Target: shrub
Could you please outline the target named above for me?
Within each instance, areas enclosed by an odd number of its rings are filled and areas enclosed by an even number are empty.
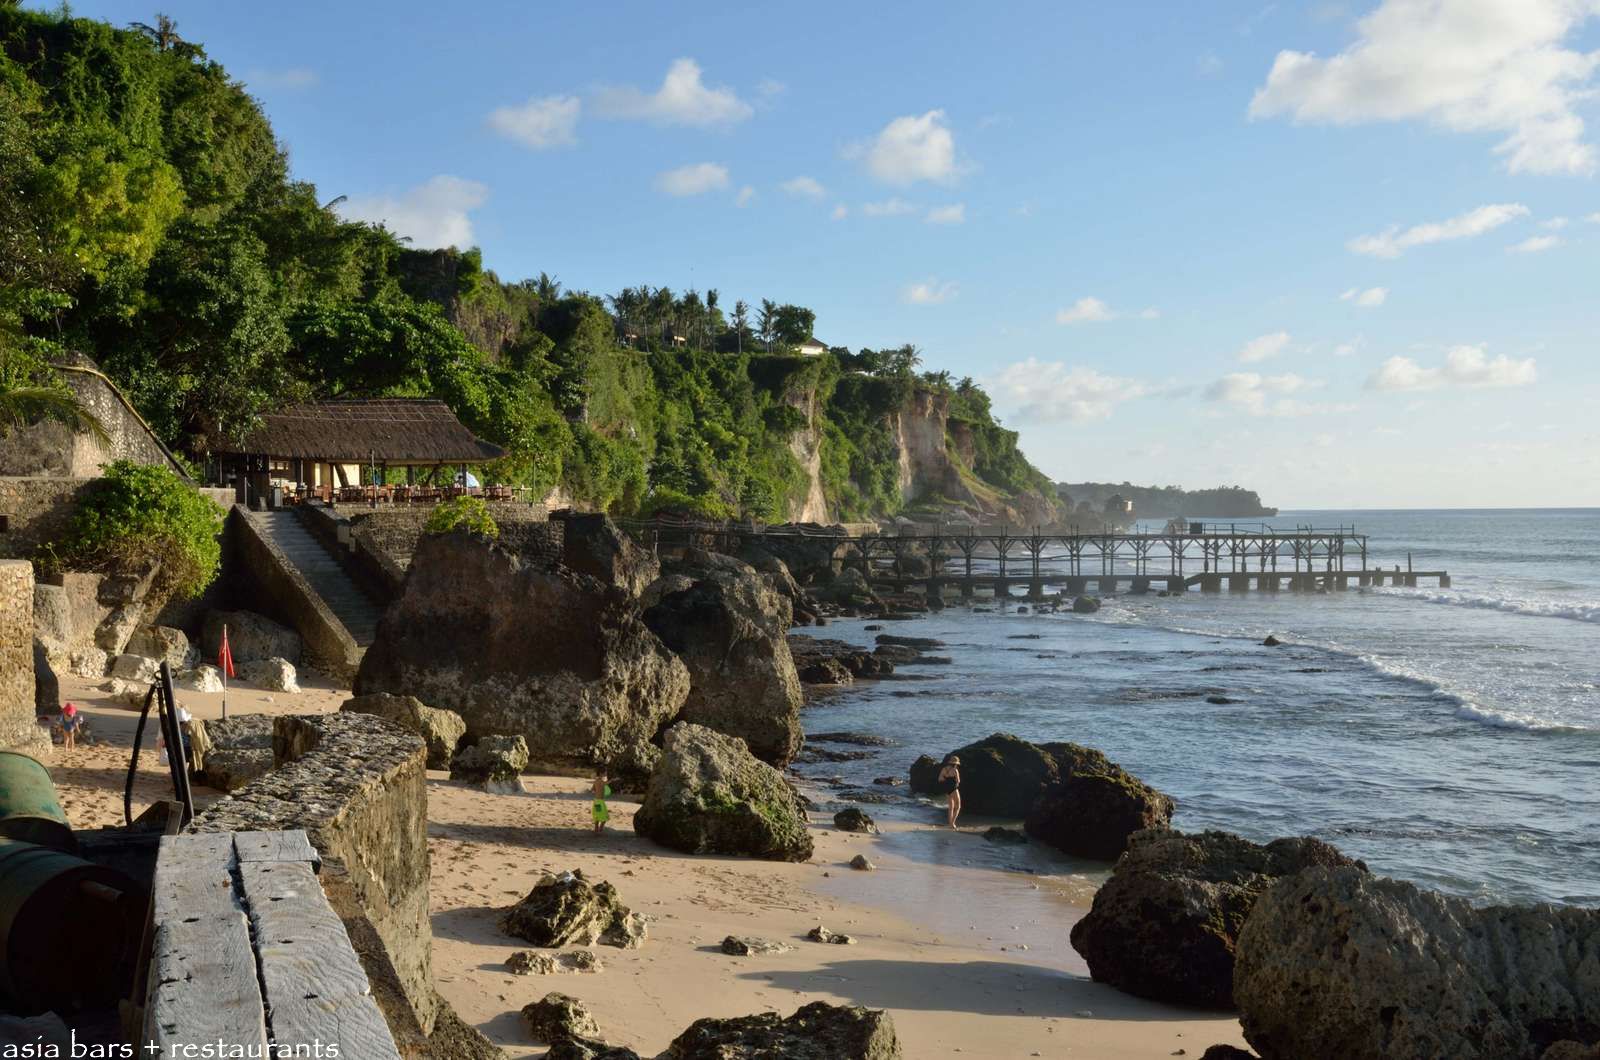
[[[154,568],[153,594],[169,592],[184,597],[197,596],[215,577],[220,566],[223,509],[165,467],[143,465],[123,460],[113,463],[86,494],[68,530],[64,550],[45,561],[67,567],[137,575]]]
[[[431,512],[424,528],[427,534],[443,534],[461,530],[491,539],[499,536],[499,528],[492,517],[484,500],[478,497],[462,496],[442,502]]]

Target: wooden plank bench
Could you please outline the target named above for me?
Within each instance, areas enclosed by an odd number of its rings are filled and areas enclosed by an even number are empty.
[[[340,1055],[372,1060],[400,1060],[397,1049],[342,922],[330,906],[315,875],[321,861],[303,830],[163,836],[152,892],[153,931],[143,1038],[167,1057],[185,1047],[218,1043],[241,1047],[242,1055],[278,1055],[268,1045],[288,1055],[323,1055],[335,1044]]]

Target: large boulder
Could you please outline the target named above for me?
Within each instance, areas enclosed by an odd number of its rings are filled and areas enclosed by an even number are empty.
[[[552,563],[533,552],[524,556],[473,534],[426,535],[418,546],[401,593],[380,622],[375,643],[366,652],[355,683],[356,694],[383,692],[413,695],[431,706],[452,710],[465,720],[468,732],[524,735],[533,760],[542,765],[584,769],[605,765],[615,773],[646,772],[655,755],[649,741],[680,709],[689,691],[689,671],[639,619],[637,602],[626,591]]]
[[[642,806],[633,818],[636,832],[672,848],[691,853],[741,854],[772,860],[805,861],[814,851],[801,798],[780,772],[751,755],[743,741],[691,723],[678,723],[665,733],[663,754],[652,773]]]
[[[1221,831],[1189,835],[1164,828],[1135,833],[1109,880],[1096,891],[1091,911],[1071,928],[1071,944],[1085,958],[1093,978],[1134,995],[1171,1003],[1216,1008],[1232,1007],[1235,951],[1239,932],[1259,897],[1275,880],[1314,865],[1355,865],[1331,846],[1311,838],[1280,839],[1263,846]]]
[[[202,655],[209,660],[215,660],[219,655],[223,626],[227,627],[230,651],[235,662],[240,663],[280,658],[296,665],[301,661],[303,646],[298,633],[263,616],[249,611],[214,611],[207,613],[201,633]]]
[[[643,918],[622,905],[614,887],[608,882],[590,883],[580,870],[544,877],[530,892],[505,914],[501,925],[509,934],[542,947],[557,948],[570,945],[589,946],[597,942],[631,949],[643,944],[646,932]]]
[[[137,628],[128,641],[127,652],[151,658],[159,662],[166,661],[173,672],[189,668],[197,661],[187,636],[183,630],[172,627],[148,625]]]
[[[639,597],[660,574],[659,562],[654,554],[637,544],[605,515],[564,511],[552,515],[552,520],[559,521],[563,528],[562,565],[576,573],[590,576],[633,597]]]
[[[1169,825],[1175,809],[1175,801],[1131,774],[1096,751],[1067,744],[1076,750],[1075,754],[1056,753],[1062,770],[1062,779],[1046,788],[1024,819],[1024,829],[1029,836],[1074,856],[1110,861],[1118,858],[1126,848],[1130,837],[1140,831]]]
[[[452,711],[429,707],[413,696],[375,693],[348,699],[341,705],[340,710],[372,714],[387,718],[422,736],[427,747],[427,766],[431,769],[449,769],[457,747],[466,733],[466,724],[460,716]]]
[[[786,564],[764,548],[749,545],[739,552],[738,558],[759,573],[775,591],[782,595],[796,606],[808,599],[806,593],[796,580]]]
[[[1034,744],[1010,734],[997,733],[953,751],[960,758],[961,790],[964,811],[975,814],[1013,818],[1024,818],[1046,788],[1060,779],[1062,772],[1056,751],[1064,749],[1087,751],[1075,745],[1062,743]],[[935,795],[939,790],[937,777],[944,759],[923,755],[911,767],[909,780],[911,791]]]
[[[898,1060],[902,1055],[889,1014],[856,1006],[840,1006],[818,1001],[804,1006],[785,1019],[773,1012],[728,1019],[700,1019],[670,1044],[656,1060],[735,1060],[739,1058],[780,1057],[790,1060]]]
[[[265,690],[288,693],[296,693],[300,691],[295,666],[285,658],[275,657],[241,664],[238,669],[238,674],[241,679]]]
[[[728,556],[725,564],[697,569],[692,587],[667,594],[642,614],[645,624],[687,665],[691,684],[679,718],[743,739],[757,758],[782,766],[792,759],[804,740],[799,717],[804,697],[786,637],[791,618],[791,604],[750,567]]]
[[[815,596],[819,599],[839,605],[866,605],[876,601],[866,576],[859,569],[851,567],[843,570],[824,586],[813,590]]]
[[[529,760],[528,748],[524,736],[486,735],[473,738],[454,751],[448,762],[451,779],[479,785],[489,791],[499,793],[517,793],[521,791],[520,775],[527,767]]]
[[[1469,902],[1347,867],[1311,868],[1277,883],[1258,900],[1240,934],[1233,988],[1245,1037],[1265,1060],[1313,1057],[1480,1060],[1538,1060],[1545,1049],[1563,1040],[1592,1043],[1600,1038],[1600,909],[1543,905],[1476,908]]]
[[[566,994],[551,992],[540,1000],[524,1006],[521,1015],[534,1041],[550,1044],[573,1038],[586,1039],[599,1035],[599,1026],[591,1013],[580,1001]]]

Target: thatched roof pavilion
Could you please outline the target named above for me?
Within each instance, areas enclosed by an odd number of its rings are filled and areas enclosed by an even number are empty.
[[[314,487],[359,483],[361,467],[377,469],[380,481],[387,481],[388,468],[406,467],[408,479],[413,479],[417,468],[466,467],[494,461],[504,455],[504,449],[475,437],[443,402],[435,399],[378,398],[333,400],[293,406],[262,416],[262,424],[238,443],[220,445],[216,451],[223,461],[254,481],[253,488],[262,491],[271,483],[303,484]]]

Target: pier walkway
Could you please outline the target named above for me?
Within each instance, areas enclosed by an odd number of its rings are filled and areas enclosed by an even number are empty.
[[[962,527],[908,527],[898,534],[833,527],[698,522],[660,517],[625,524],[640,540],[656,548],[692,545],[730,552],[765,544],[801,545],[838,567],[857,567],[876,585],[939,592],[952,585],[969,597],[979,585],[1004,596],[1020,584],[1034,597],[1054,586],[1067,593],[1133,591],[1319,591],[1383,585],[1451,587],[1448,571],[1414,569],[1408,554],[1404,568],[1373,566],[1369,537],[1351,526],[1282,528],[1261,524],[1182,523],[1157,532],[1107,529],[1097,531]]]

